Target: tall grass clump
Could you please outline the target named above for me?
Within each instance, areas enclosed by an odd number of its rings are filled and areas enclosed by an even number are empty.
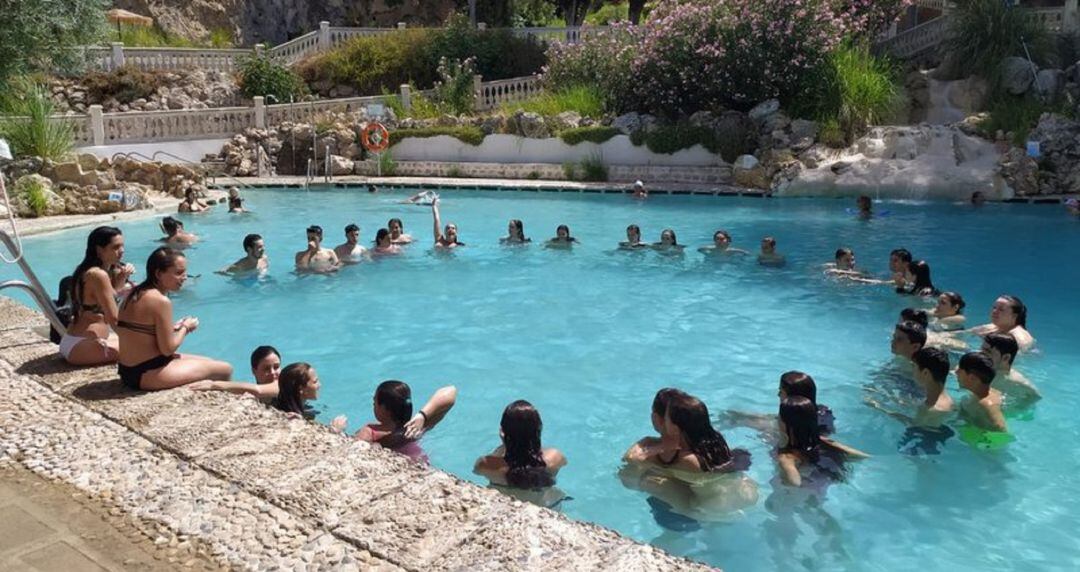
[[[563,112],[570,111],[578,113],[583,117],[598,119],[603,115],[605,107],[603,94],[599,87],[587,85],[575,85],[552,92],[544,92],[525,101],[503,104],[502,111],[509,114],[520,110],[528,112],[533,112],[546,116],[553,116]]]
[[[14,88],[0,94],[0,137],[8,140],[15,156],[35,156],[59,162],[73,149],[74,129],[71,123],[53,118],[54,106],[49,92],[44,86],[23,81],[14,84]]]
[[[592,155],[585,158],[580,162],[581,174],[581,180],[589,182],[604,182],[608,180],[608,169],[600,155]]]
[[[1048,63],[1056,48],[1053,37],[1027,10],[1017,7],[1011,7],[1001,0],[961,0],[950,16],[951,24],[948,36],[943,44],[944,53],[950,53],[957,67],[962,66],[964,71],[976,74],[995,83],[1000,80],[1000,64],[1004,58],[1013,56],[1026,58],[1028,53],[1037,65]]]

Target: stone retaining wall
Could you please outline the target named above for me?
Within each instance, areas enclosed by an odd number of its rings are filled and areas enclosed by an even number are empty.
[[[574,522],[555,512],[521,502],[439,471],[414,464],[391,452],[329,432],[324,426],[293,420],[252,400],[221,393],[196,393],[183,389],[154,393],[131,393],[116,380],[114,367],[71,369],[58,358],[55,346],[29,330],[44,325],[44,319],[7,298],[0,298],[0,378],[6,390],[0,396],[0,462],[18,462],[46,477],[66,481],[128,515],[206,544],[218,562],[237,569],[516,570],[707,570],[705,566],[669,555],[592,524]]]

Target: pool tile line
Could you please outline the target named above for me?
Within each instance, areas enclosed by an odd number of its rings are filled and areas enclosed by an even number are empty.
[[[632,541],[596,525],[573,521],[560,514],[514,500],[496,491],[468,483],[448,473],[415,465],[399,455],[331,433],[325,427],[299,421],[287,422],[282,414],[249,400],[218,392],[198,393],[181,389],[155,393],[135,393],[121,387],[111,367],[71,370],[59,360],[54,346],[30,331],[44,320],[8,298],[0,298],[0,327],[21,324],[30,343],[0,348],[0,360],[11,365],[12,378],[34,383],[55,408],[76,409],[143,442],[155,457],[207,479],[220,481],[225,488],[302,527],[305,544],[320,562],[340,561],[346,553],[353,562],[363,558],[387,569],[508,569],[576,569],[707,570],[705,566]],[[0,424],[9,409],[27,420],[21,404],[0,396]],[[96,464],[88,463],[82,471],[96,481],[102,480]],[[166,502],[151,494],[139,502],[152,506]],[[146,513],[150,510],[137,502],[124,510]],[[154,488],[155,495],[170,497],[170,486]],[[200,521],[189,519],[178,525],[187,530]],[[48,436],[53,428],[30,425]],[[8,438],[0,437],[1,456]],[[268,514],[259,508],[255,519]]]

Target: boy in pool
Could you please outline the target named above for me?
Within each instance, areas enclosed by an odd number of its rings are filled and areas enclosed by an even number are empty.
[[[243,245],[246,255],[218,273],[225,274],[242,274],[252,272],[256,272],[263,273],[267,271],[269,266],[269,261],[265,254],[265,248],[263,238],[257,234],[247,234],[243,241]]]
[[[904,363],[912,363],[914,354],[923,348],[926,344],[927,337],[925,328],[916,322],[910,321],[904,321],[896,324],[891,340],[891,351],[894,355],[904,358]]]
[[[308,243],[306,249],[296,253],[295,258],[296,270],[302,272],[328,273],[338,270],[340,265],[339,260],[333,250],[321,247],[321,243],[323,239],[323,229],[316,224],[307,228],[306,232]]]
[[[974,425],[980,428],[994,431],[1007,432],[1007,426],[1002,410],[1002,393],[990,386],[996,374],[991,357],[981,352],[970,352],[961,357],[956,373],[960,386],[971,394],[961,401],[960,410],[964,417]]]
[[[782,255],[776,252],[776,238],[768,236],[761,240],[761,251],[758,257],[758,262],[760,265],[774,267],[783,267],[786,263],[786,258]]]
[[[359,244],[359,240],[360,228],[355,224],[348,224],[344,230],[346,241],[335,247],[334,252],[338,259],[343,264],[352,264],[360,262],[365,259],[369,258],[368,250]]]
[[[872,399],[866,399],[868,404],[903,422],[909,426],[900,441],[898,448],[900,452],[911,454],[939,454],[939,447],[955,433],[945,423],[952,415],[954,404],[952,398],[946,390],[946,383],[950,368],[949,356],[945,351],[935,348],[922,348],[913,355],[915,381],[925,393],[925,397],[918,405],[913,416],[888,410]]]
[[[980,351],[991,358],[996,373],[991,386],[1002,393],[1009,402],[1014,400],[1024,403],[1030,403],[1041,399],[1041,394],[1033,384],[1022,374],[1013,368],[1013,363],[1019,351],[1017,340],[1010,334],[996,333],[985,335]]]

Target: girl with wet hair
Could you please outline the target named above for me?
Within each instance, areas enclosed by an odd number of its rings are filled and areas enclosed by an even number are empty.
[[[817,408],[814,402],[804,396],[791,396],[782,400],[779,411],[779,426],[782,437],[776,456],[781,480],[785,485],[796,487],[805,485],[823,490],[829,482],[842,478],[845,460],[869,457],[865,453],[821,436],[818,420]]]
[[[523,223],[520,219],[511,219],[508,224],[508,235],[500,239],[500,244],[522,244],[530,242],[532,240],[524,236]]]
[[[731,247],[732,236],[728,231],[720,229],[715,231],[713,235],[713,245],[700,247],[698,251],[707,255],[746,255],[750,253],[743,249]]]
[[[677,252],[682,252],[685,246],[678,244],[675,232],[671,229],[664,229],[660,236],[660,241],[652,245],[653,249],[658,251]]]
[[[658,464],[686,470],[705,472],[729,472],[746,470],[750,464],[750,453],[744,449],[731,450],[722,434],[714,429],[711,423],[706,405],[698,399],[688,394],[674,395],[668,403],[665,424],[667,430],[675,439],[678,449],[669,457],[657,456]]]
[[[571,236],[569,227],[564,224],[557,226],[556,236],[545,243],[545,246],[551,248],[560,248],[569,249],[576,243],[578,243],[577,239]]]
[[[1027,309],[1024,303],[1017,297],[1010,295],[1002,295],[995,300],[990,313],[990,323],[973,328],[970,332],[980,336],[984,336],[991,333],[1005,333],[1013,335],[1022,351],[1029,351],[1035,344],[1035,339],[1027,329]]]
[[[400,246],[393,242],[391,231],[386,228],[382,228],[377,231],[375,239],[375,246],[371,251],[372,255],[376,256],[393,255],[400,254],[401,250]]]
[[[71,319],[66,332],[59,340],[59,353],[69,364],[82,366],[95,365],[115,362],[119,352],[119,340],[110,328],[116,326],[118,319],[117,290],[127,290],[128,279],[134,272],[134,265],[121,263],[124,252],[124,238],[120,229],[108,226],[96,227],[88,236],[84,257],[66,282],[68,287],[61,297],[70,300]]]
[[[926,297],[939,295],[939,291],[934,286],[931,279],[931,273],[929,265],[923,260],[908,262],[906,275],[902,278],[897,278],[896,282],[897,286],[897,293]],[[908,281],[912,282],[911,286],[905,285]]]
[[[453,386],[446,386],[436,391],[424,406],[414,414],[411,389],[406,383],[395,380],[389,380],[381,383],[376,389],[373,400],[374,415],[377,421],[366,425],[354,435],[357,439],[378,444],[418,462],[427,463],[429,459],[419,444],[419,439],[438,424],[455,404],[458,390]]]
[[[777,395],[780,402],[789,397],[795,396],[804,397],[814,403],[818,413],[819,432],[823,435],[828,435],[835,432],[835,415],[828,406],[817,403],[817,392],[815,380],[808,373],[792,370],[781,375]],[[779,437],[777,421],[779,417],[769,414],[755,414],[729,410],[723,413],[720,418],[722,425],[727,427],[744,426],[757,430],[764,436],[767,442],[777,442]]]
[[[436,197],[432,202],[434,245],[436,249],[451,249],[465,245],[458,240],[458,230],[456,224],[452,223],[446,223],[445,228],[441,228],[441,216],[439,208],[440,200]]]
[[[390,232],[391,243],[398,245],[408,244],[414,241],[411,235],[404,233],[402,220],[398,218],[393,218],[388,220],[387,228]]]
[[[178,206],[178,213],[196,213],[205,212],[210,209],[210,205],[198,199],[196,191],[192,188],[188,188],[185,193],[185,198]]]
[[[908,307],[902,310],[899,316],[899,322],[910,321],[918,324],[925,328],[929,327],[929,315],[925,310]]]
[[[649,245],[641,240],[641,231],[638,225],[634,224],[629,224],[626,230],[626,234],[627,240],[619,243],[619,248],[625,250],[634,250],[648,247]]]
[[[160,224],[161,229],[167,236],[159,240],[172,248],[181,249],[185,248],[196,242],[198,238],[195,234],[189,233],[184,230],[183,222],[173,217],[165,217]]]
[[[542,422],[538,411],[527,401],[519,400],[512,403],[504,410],[500,425],[501,446],[491,453],[478,459],[474,466],[474,472],[488,478],[492,484],[521,489],[540,489],[553,486],[558,471],[568,463],[562,453],[555,448],[543,448],[541,442]]]
[[[224,381],[201,381],[190,384],[188,388],[198,391],[225,391],[233,393],[250,395],[261,401],[268,403],[278,396],[280,387],[279,382],[281,371],[281,356],[277,349],[267,344],[256,348],[250,356],[250,364],[255,383]]]
[[[297,362],[287,365],[280,373],[278,382],[279,388],[278,395],[271,401],[271,406],[285,413],[290,419],[297,419],[314,420],[316,413],[309,405],[307,401],[318,399],[321,383],[316,370],[311,364],[304,362]],[[343,431],[347,423],[346,417],[342,415],[333,419],[329,426],[332,431],[337,432]]]
[[[962,296],[955,292],[950,291],[941,293],[938,297],[936,305],[934,309],[931,313],[933,319],[932,323],[935,329],[943,331],[948,331],[962,329],[966,321],[966,317],[963,314],[963,310],[966,304]]]

